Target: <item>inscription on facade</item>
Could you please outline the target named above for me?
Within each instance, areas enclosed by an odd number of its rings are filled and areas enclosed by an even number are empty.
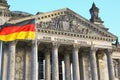
[[[75,43],[83,45],[87,45],[88,44],[87,41],[85,41],[78,40],[67,38],[68,39],[58,37],[54,37],[46,36],[42,36],[40,39],[44,41],[48,41],[52,42],[52,41],[61,43],[65,44],[69,44],[67,43],[71,44]]]
[[[70,43],[74,43],[74,40],[66,39],[58,38],[54,38],[55,41],[59,42]]]
[[[51,41],[51,37],[49,37],[43,36],[43,40],[46,40]]]
[[[87,42],[83,41],[77,41],[78,44],[82,44],[87,45]]]

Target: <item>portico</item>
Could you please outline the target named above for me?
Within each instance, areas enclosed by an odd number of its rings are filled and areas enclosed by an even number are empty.
[[[100,76],[99,71],[98,73],[99,68],[97,65],[97,56],[96,56],[99,50],[101,50],[105,53],[101,53],[105,56],[106,54],[107,62],[108,63],[106,67],[107,69],[108,67],[108,76],[110,80],[114,80],[114,76],[112,70],[112,61],[111,54],[112,54],[109,47],[107,48],[101,47],[97,47],[93,44],[86,44],[90,42],[82,42],[82,44],[76,43],[74,43],[74,42],[77,42],[74,39],[69,40],[69,38],[68,37],[66,41],[66,38],[56,38],[53,36],[47,38],[47,37],[44,36],[43,38],[44,40],[41,39],[40,41],[38,38],[37,42],[31,42],[33,41],[28,42],[25,42],[27,48],[25,49],[30,50],[32,50],[27,53],[25,51],[26,57],[22,63],[26,65],[27,66],[21,66],[24,70],[21,74],[25,74],[25,78],[25,79],[27,80],[31,79],[32,80],[43,80],[41,79],[50,80],[64,80],[62,79],[69,80],[80,80],[84,78],[84,80],[86,80],[89,78],[93,80],[99,80],[99,77],[97,76]],[[21,64],[17,62],[16,61],[15,57],[16,58],[14,53],[17,51],[16,46],[22,47],[23,46],[19,44],[22,42],[18,42],[13,44],[11,43],[9,44],[11,44],[9,48],[10,48],[11,52],[9,53],[8,57],[12,56],[12,58],[8,58],[8,65],[7,70],[9,70],[9,73],[14,70],[15,74],[17,70],[17,66],[13,67],[11,67],[16,64]],[[20,77],[22,77],[23,80],[24,78],[18,74],[18,76],[14,74],[9,74],[7,72],[7,78],[10,80],[14,80],[15,76],[16,78],[16,80],[19,80]],[[59,41],[48,41],[48,38],[52,38],[54,38],[53,37]],[[86,65],[88,64],[90,65],[86,67],[90,69],[89,70],[87,73],[85,65]],[[66,43],[67,40],[72,41],[73,43],[72,43]],[[88,57],[87,59],[88,61],[83,60],[85,59],[83,58]],[[21,59],[23,58],[19,56],[17,59]],[[29,53],[29,55],[28,60],[27,58],[27,54],[28,56]],[[61,61],[63,61],[64,65],[64,67],[63,65]],[[64,68],[64,72],[63,74],[63,70],[60,70]],[[8,76],[12,77],[10,78],[8,78]],[[80,38],[79,40],[78,42],[80,42]],[[31,78],[28,77],[32,76],[31,77]],[[29,71],[30,73],[27,72]],[[91,43],[93,43],[92,41]],[[72,64],[72,68],[71,66]],[[61,65],[62,67],[60,67]],[[13,69],[11,68],[15,68]],[[13,75],[11,76],[9,75]],[[64,42],[65,41],[65,44]]]
[[[110,33],[107,28],[104,27],[103,22],[99,17],[98,15],[99,9],[95,6],[97,5],[93,4],[91,9],[90,10],[91,17],[90,21],[77,14],[71,10],[67,8],[46,13],[42,14],[36,14],[35,16],[31,16],[29,17],[11,21],[11,23],[22,21],[29,19],[35,18],[36,20],[36,39],[32,41],[33,40],[17,40],[10,42],[4,42],[3,45],[4,46],[3,53],[2,64],[3,62],[2,69],[2,80],[115,80],[120,79],[119,69],[116,69],[116,66],[120,68],[120,56],[115,57],[120,53],[119,48],[112,44],[113,42],[117,40],[117,37]],[[114,64],[113,62],[114,59]]]
[[[91,78],[93,80],[99,80],[98,78],[98,74],[99,74],[97,70],[98,70],[97,63],[97,59],[98,59],[96,55],[98,53],[99,49],[102,50],[100,49],[102,48],[97,48],[91,49],[91,45],[90,47],[88,47],[81,45],[82,46],[78,45],[72,45],[56,43],[41,43],[40,45],[39,43],[38,52],[39,50],[38,54],[43,54],[43,59],[41,60],[45,60],[45,63],[43,63],[43,67],[38,67],[43,69],[45,66],[45,70],[41,73],[42,75],[39,74],[39,76],[43,76],[43,79],[45,76],[45,80],[63,80],[64,77],[65,79],[66,80],[73,80],[71,79],[75,80],[79,80],[83,78],[80,77],[85,77],[90,75],[85,75],[81,72],[81,70],[86,73],[85,69],[83,69],[86,66],[83,66],[83,68],[80,67],[85,64],[82,63],[84,62],[80,63],[81,58],[82,59],[85,55],[82,53],[85,51],[81,49],[85,49],[86,52],[87,50],[87,55],[89,58],[88,64],[90,64],[91,70],[90,69],[91,77],[88,78]],[[64,66],[61,67],[64,68],[65,72],[64,70],[65,73],[59,71],[61,64],[60,66],[62,60],[64,62]],[[109,56],[105,56],[107,57],[107,61],[109,61],[106,63],[108,63],[111,62],[112,64],[111,60],[108,60],[110,58]],[[101,49],[105,52],[102,54],[106,55],[105,50],[107,49],[105,48],[106,49]],[[109,70],[111,69],[108,69],[109,72],[108,74],[110,75],[112,73],[113,75],[113,72],[110,72]],[[71,66],[70,66],[72,63],[72,69],[71,71]],[[42,47],[44,49],[39,49]],[[84,56],[81,56],[81,54],[84,55]],[[59,74],[62,73],[62,76]],[[109,63],[108,66],[110,66]],[[82,74],[84,75],[80,75],[81,74]],[[108,48],[107,50],[109,50]],[[39,70],[41,70],[40,68]],[[72,75],[72,79],[71,77]],[[110,77],[112,76],[108,76]],[[63,78],[60,78],[61,77]]]

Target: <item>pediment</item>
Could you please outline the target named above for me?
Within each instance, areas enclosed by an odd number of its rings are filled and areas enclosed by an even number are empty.
[[[94,36],[107,37],[116,39],[117,37],[106,30],[101,28],[98,26],[92,23],[88,20],[81,16],[69,9],[63,9],[55,11],[42,14],[38,15],[36,15],[42,19],[38,20],[38,27],[44,29],[56,30],[70,32],[80,34],[90,35]]]

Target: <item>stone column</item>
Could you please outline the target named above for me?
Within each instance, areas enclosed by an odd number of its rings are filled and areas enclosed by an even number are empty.
[[[103,80],[101,79],[101,75],[100,71],[101,73],[100,66],[99,60],[100,56],[99,58],[100,53],[96,55],[97,60],[96,58],[97,66],[98,78],[98,80]]]
[[[50,61],[51,63],[50,56],[50,51],[48,50],[46,50],[45,55],[45,80],[51,80],[51,64]]]
[[[91,47],[90,54],[90,60],[91,70],[92,80],[98,80],[97,65],[96,60],[96,54],[97,48]]]
[[[8,45],[3,45],[4,48],[3,51],[4,49],[2,58],[3,62],[2,60],[2,67],[1,65],[2,71],[1,69],[2,73],[2,79],[0,80],[7,80],[7,76],[6,78],[7,74],[7,70],[8,62],[8,51],[9,53],[8,49]]]
[[[109,80],[114,80],[113,67],[112,52],[112,50],[111,49],[107,49],[106,51],[107,59],[108,70],[109,76]]]
[[[79,45],[73,45],[72,60],[73,68],[73,80],[80,80],[80,76],[79,67],[79,61],[78,57]]]
[[[7,76],[7,80],[14,80],[15,76],[15,60],[16,46],[16,42],[12,41],[14,42],[10,42],[9,45],[8,59],[8,63]]]
[[[38,45],[36,40],[34,41],[32,41],[32,47],[31,60],[31,80],[38,80]]]
[[[71,80],[71,68],[70,65],[71,67],[70,62],[70,54],[67,52],[65,52],[64,57],[65,69],[65,80]]]
[[[31,77],[29,76],[31,76],[30,73],[31,72],[30,65],[31,67],[30,62],[31,62],[30,59],[31,48],[28,46],[26,46],[25,51],[26,49],[25,58],[25,64],[24,62],[25,66],[25,71],[24,75],[25,73],[24,77],[25,75],[25,80],[30,80]]]
[[[85,68],[85,63],[84,59],[85,55],[84,56],[85,52],[86,51],[82,51],[79,55],[79,63],[80,75],[80,80],[86,80],[85,77],[86,79]]]
[[[53,43],[52,52],[52,80],[59,80],[59,69],[58,56],[58,50],[59,44],[57,43]]]
[[[119,80],[120,80],[120,58],[118,61],[118,76]]]

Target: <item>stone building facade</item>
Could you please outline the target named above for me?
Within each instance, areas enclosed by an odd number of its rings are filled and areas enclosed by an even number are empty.
[[[67,8],[53,11],[51,12],[43,13],[39,12],[35,15],[30,14],[25,12],[17,11],[10,11],[6,0],[0,0],[0,23],[1,25],[5,23],[5,22],[10,23],[15,23],[34,18],[36,19],[36,37],[37,37],[35,41],[27,40],[18,40],[10,42],[3,42],[2,61],[2,75],[1,80],[120,80],[120,45],[118,41],[118,37],[109,32],[107,28],[103,25],[103,22],[99,16],[99,10],[93,2],[93,4],[90,10],[91,18],[92,19],[88,20],[71,10]]]

